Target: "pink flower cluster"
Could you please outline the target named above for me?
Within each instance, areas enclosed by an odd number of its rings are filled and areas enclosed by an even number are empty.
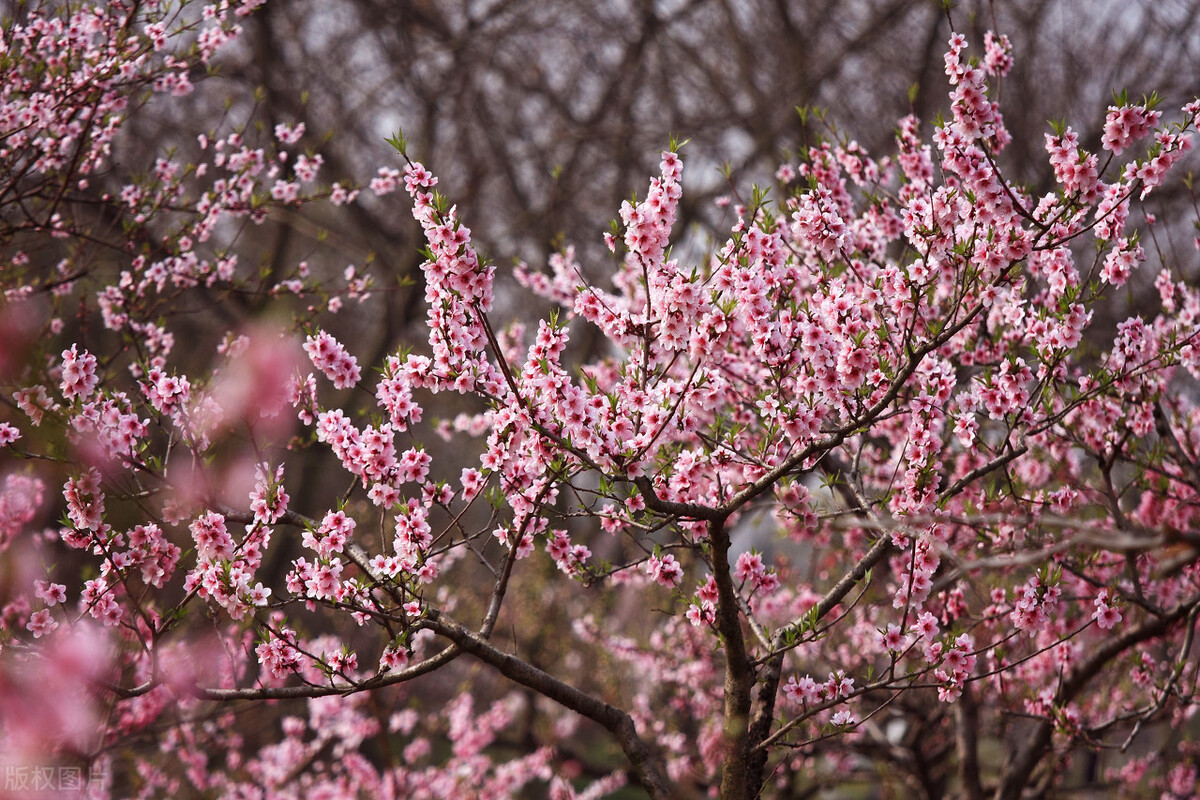
[[[996,150],[1002,149],[1008,138],[1000,113],[998,103],[987,99],[986,73],[983,68],[969,65],[961,56],[966,46],[966,38],[960,34],[951,36],[949,49],[945,55],[945,71],[953,88],[950,95],[954,132],[968,142],[978,139],[995,140]],[[988,68],[999,70],[1003,68],[1002,44],[998,42],[989,49],[991,57],[987,63]]]
[[[399,500],[399,487],[405,483],[424,484],[428,477],[432,457],[418,446],[398,454],[394,441],[395,431],[390,423],[357,429],[341,409],[319,412],[316,428],[318,440],[329,444],[347,471],[360,478],[375,505],[392,506]]]
[[[1038,576],[1033,576],[1024,584],[1017,586],[1014,590],[1014,596],[1010,618],[1015,628],[1026,633],[1031,637],[1036,636],[1048,626],[1061,598],[1061,591],[1057,585],[1044,585]]]
[[[643,258],[648,264],[658,261],[668,245],[678,203],[682,193],[680,182],[683,163],[675,152],[663,152],[660,163],[661,177],[651,180],[649,191],[645,200],[636,204],[624,200],[620,210],[620,217],[625,227],[624,244],[631,256]]]
[[[266,463],[255,466],[255,485],[250,494],[250,508],[253,513],[255,524],[272,525],[279,521],[286,511],[290,498],[283,485],[284,464],[278,465],[272,475]]]
[[[985,52],[984,64],[988,75],[1002,77],[1008,74],[1014,63],[1012,52],[1012,44],[1008,36],[1003,34],[998,35],[992,31],[987,31],[984,36]]]
[[[72,345],[69,350],[63,351],[62,356],[61,389],[64,399],[71,400],[77,398],[85,400],[95,391],[100,379],[96,373],[97,359],[85,350],[82,354],[78,353],[76,345]]]
[[[273,590],[258,582],[251,585],[271,538],[271,529],[257,523],[247,526],[246,535],[240,543],[235,541],[227,526],[227,521],[223,515],[210,511],[193,520],[189,527],[197,552],[197,565],[187,574],[184,584],[186,589],[220,606],[235,620],[245,619],[255,607],[265,605]]]
[[[344,511],[330,511],[324,517],[319,527],[314,531],[306,529],[303,533],[302,540],[303,545],[315,551],[321,559],[328,559],[334,555],[342,553],[345,544],[354,531],[356,524],[354,520],[347,517]]]
[[[1045,147],[1050,156],[1050,163],[1054,170],[1055,177],[1065,193],[1076,197],[1082,202],[1090,203],[1095,199],[1100,189],[1097,155],[1083,152],[1078,148],[1078,134],[1068,127],[1061,136],[1045,134]]]
[[[850,698],[855,694],[854,679],[846,676],[844,671],[830,672],[825,682],[818,682],[808,675],[798,678],[792,675],[781,689],[784,694],[794,704],[805,706],[829,701],[839,698]]]
[[[1099,628],[1106,631],[1115,627],[1124,617],[1115,606],[1109,592],[1106,590],[1099,593],[1094,601],[1095,610],[1092,616]]]
[[[927,646],[925,653],[926,660],[931,664],[940,664],[939,668],[935,670],[934,676],[938,683],[938,698],[944,702],[952,702],[960,696],[965,683],[974,671],[977,659],[973,637],[969,634],[964,633],[956,637],[948,648],[940,642],[935,642]]]
[[[273,682],[278,683],[283,681],[293,674],[299,671],[303,656],[297,646],[296,632],[284,626],[275,631],[270,632],[263,642],[256,646],[255,653],[267,677]]]
[[[33,476],[11,473],[5,476],[3,484],[0,488],[0,552],[4,551],[12,540],[25,530],[27,525],[36,517],[41,508],[45,494],[45,485],[43,481]]]
[[[350,355],[341,343],[325,331],[321,331],[314,335],[308,336],[303,346],[312,362],[339,390],[355,386],[361,378],[361,371],[354,356]]]
[[[1150,109],[1146,106],[1125,105],[1121,106],[1110,106],[1106,118],[1102,140],[1102,147],[1118,156],[1137,141],[1146,137],[1159,122],[1161,118],[1161,112]]]
[[[585,563],[592,555],[589,548],[581,544],[573,544],[567,532],[561,528],[551,532],[547,538],[546,549],[560,570],[566,574],[574,577],[582,575],[586,568]]]
[[[751,593],[770,594],[776,591],[780,585],[777,574],[765,566],[761,554],[751,552],[744,552],[739,555],[735,567],[734,574],[738,581],[748,584]]]
[[[96,468],[90,468],[76,477],[72,477],[63,486],[63,496],[67,503],[67,516],[77,529],[100,532],[104,510],[104,494],[101,488],[101,474]]]
[[[664,587],[671,588],[676,586],[682,581],[683,575],[682,567],[673,555],[668,553],[663,555],[652,555],[646,561],[643,568],[651,580]]]
[[[718,597],[718,591],[714,577],[709,573],[704,583],[699,586],[695,596],[696,601],[688,606],[686,617],[693,626],[700,626],[704,624],[712,624],[715,620]]]

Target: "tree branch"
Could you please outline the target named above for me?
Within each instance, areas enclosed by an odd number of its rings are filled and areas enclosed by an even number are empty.
[[[725,656],[724,761],[722,766],[721,793],[722,800],[746,800],[750,795],[747,779],[749,775],[749,716],[751,711],[753,676],[742,631],[737,595],[729,565],[730,538],[723,518],[709,523],[709,540],[712,546],[712,565],[718,596],[716,615],[716,627],[723,640]]]
[[[507,678],[538,693],[599,724],[613,734],[632,765],[636,776],[654,800],[674,797],[659,761],[638,734],[633,720],[626,712],[558,679],[517,657],[502,651],[478,634],[468,629],[436,609],[429,609],[425,621],[428,628],[453,642],[457,647],[496,669]]]

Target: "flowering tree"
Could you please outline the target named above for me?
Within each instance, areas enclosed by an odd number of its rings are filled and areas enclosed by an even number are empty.
[[[332,320],[374,287],[366,274],[317,275],[304,264],[253,266],[253,231],[305,205],[354,202],[356,188],[317,184],[322,161],[298,127],[198,131],[199,161],[169,157],[109,192],[123,120],[148,94],[184,93],[257,2],[201,7],[139,3],[33,8],[3,28],[2,275],[0,538],[4,568],[0,705],[9,790],[35,789],[46,767],[79,769],[93,794],[161,796],[188,786],[219,796],[508,796],[547,785],[551,797],[602,796],[630,782],[652,797],[790,795],[881,771],[924,794],[1006,798],[1099,780],[1181,796],[1194,790],[1200,749],[1187,734],[1198,674],[1191,644],[1200,605],[1200,418],[1192,383],[1200,374],[1200,294],[1145,204],[1190,147],[1200,101],[1175,117],[1120,96],[1108,110],[1099,153],[1062,125],[1044,138],[1057,185],[1042,196],[1003,177],[1007,131],[991,90],[1013,63],[1009,40],[989,34],[979,61],[956,34],[945,56],[951,106],[925,142],[918,119],[901,120],[894,155],[876,158],[837,136],[779,170],[779,190],[736,200],[730,238],[694,265],[672,255],[683,162],[673,144],[644,197],[623,204],[606,241],[616,257],[610,284],[589,284],[569,248],[540,270],[518,265],[514,281],[560,309],[530,330],[495,310],[497,269],[474,251],[469,228],[398,134],[399,168],[383,167],[368,188],[380,198],[405,189],[425,238],[426,342],[364,369]],[[1117,308],[1148,255],[1157,254],[1156,304],[1104,331],[1092,319]],[[334,499],[289,496],[289,475],[316,463]],[[573,364],[570,337],[592,328],[608,343],[601,358]],[[435,459],[420,440],[436,431],[454,447]]]

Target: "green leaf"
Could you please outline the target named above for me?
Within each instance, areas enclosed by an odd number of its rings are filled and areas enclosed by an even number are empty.
[[[399,128],[393,136],[387,138],[385,141],[389,144],[402,156],[407,158],[407,141],[402,132]]]

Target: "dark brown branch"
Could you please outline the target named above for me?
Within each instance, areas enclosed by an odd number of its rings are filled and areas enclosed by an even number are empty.
[[[599,724],[613,734],[632,765],[636,775],[652,798],[671,798],[673,794],[659,761],[638,734],[633,720],[626,712],[566,683],[521,659],[498,649],[488,641],[436,609],[429,609],[425,622],[430,629],[451,641],[459,648],[498,670],[504,676]]]
[[[220,701],[307,698],[353,694],[405,682],[440,668],[457,658],[463,651],[455,645],[450,645],[432,656],[402,670],[384,673],[368,680],[352,684],[336,685],[303,685],[297,686],[230,689],[196,688],[192,694],[202,699]]]
[[[750,752],[747,765],[747,784],[751,796],[756,796],[761,792],[765,777],[765,769],[769,754],[769,749],[759,746],[770,734],[774,721],[775,708],[785,652],[781,651],[771,656],[762,666],[758,679],[754,710],[748,733],[748,748]]]
[[[978,747],[978,707],[971,684],[963,686],[962,693],[954,707],[955,743],[957,752],[959,777],[964,800],[983,800],[983,791],[980,779],[980,769]]]
[[[742,629],[736,589],[729,565],[730,538],[723,519],[713,521],[708,525],[710,543],[712,547],[712,568],[718,596],[715,622],[722,639],[725,655],[724,759],[721,776],[721,797],[725,800],[746,800],[750,795],[747,779],[749,774],[749,724],[754,678],[747,653]]]

